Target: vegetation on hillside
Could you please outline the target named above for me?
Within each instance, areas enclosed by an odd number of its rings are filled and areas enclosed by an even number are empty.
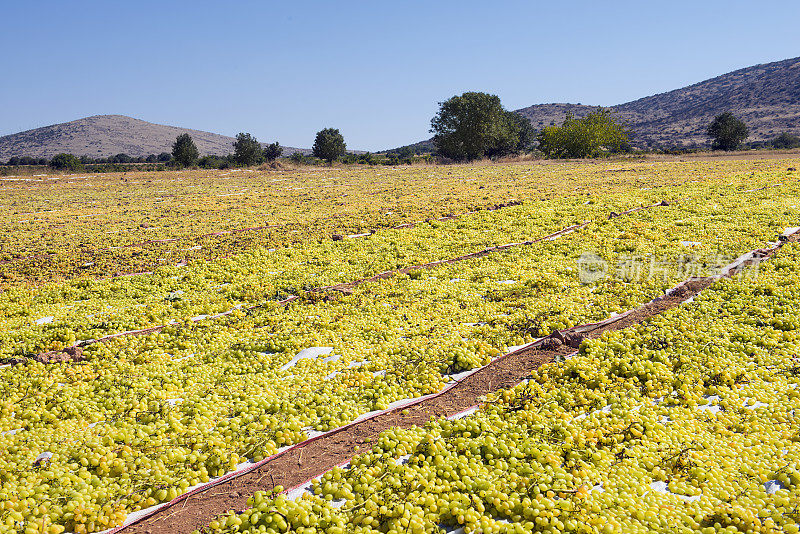
[[[771,143],[772,147],[776,149],[787,149],[800,148],[800,136],[788,133],[789,132],[784,132],[777,136]]]

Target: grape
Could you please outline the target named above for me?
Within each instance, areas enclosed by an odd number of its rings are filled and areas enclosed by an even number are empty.
[[[161,331],[86,345],[80,362],[46,365],[32,361],[0,370],[0,447],[0,523],[7,529],[94,532],[122,523],[130,513],[173,498],[248,461],[259,461],[317,431],[331,430],[395,401],[441,391],[456,373],[486,364],[509,349],[561,328],[600,320],[650,300],[686,277],[686,270],[659,278],[609,279],[582,285],[575,265],[581,251],[593,250],[613,266],[630,254],[682,259],[684,240],[699,241],[698,261],[713,264],[718,254],[736,255],[771,240],[795,210],[796,185],[756,194],[728,185],[730,166],[681,168],[672,164],[655,167],[649,181],[657,190],[603,176],[588,166],[565,166],[552,177],[519,182],[516,191],[536,191],[558,185],[563,191],[531,195],[521,205],[420,224],[412,229],[381,229],[368,238],[336,241],[318,238],[330,227],[308,222],[290,248],[254,245],[213,261],[160,267],[151,275],[100,280],[57,280],[38,287],[19,283],[0,293],[0,355],[17,357],[120,331],[174,322]],[[800,392],[788,387],[797,353],[797,251],[791,244],[760,268],[759,277],[722,281],[688,306],[636,327],[584,342],[579,355],[562,365],[543,367],[524,385],[495,393],[477,415],[457,421],[436,420],[421,428],[390,430],[346,470],[333,470],[315,486],[315,495],[295,502],[265,494],[248,514],[216,520],[213,530],[308,529],[340,532],[358,524],[364,530],[430,532],[440,523],[485,531],[667,528],[679,524],[708,528],[775,523],[787,529],[798,478],[796,410]],[[310,288],[366,277],[381,271],[453,257],[492,245],[531,239],[584,220],[593,222],[570,235],[358,285],[350,294],[317,293]],[[334,359],[304,359],[281,371],[299,350],[315,346],[333,347]],[[608,219],[608,212],[656,202],[667,196],[682,202]],[[472,167],[474,174],[495,181],[503,171],[518,177],[521,167]],[[678,496],[657,494],[648,484],[658,480],[676,495],[704,498],[684,505]],[[664,498],[684,506],[664,520],[661,508]],[[243,308],[220,318],[192,321],[194,317],[222,312],[239,305]],[[784,487],[769,495],[762,484],[774,480]],[[301,296],[284,307],[275,302],[289,293]],[[370,212],[364,224],[378,223],[384,215]],[[582,187],[596,187],[589,204]],[[403,213],[423,213],[416,203]],[[564,176],[578,171],[582,183]],[[758,180],[775,181],[767,171]]]

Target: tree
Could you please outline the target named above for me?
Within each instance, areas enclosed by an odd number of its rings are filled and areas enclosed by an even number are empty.
[[[172,148],[172,156],[177,163],[184,167],[193,166],[197,161],[199,156],[199,152],[191,137],[188,133],[183,133],[178,136]],[[162,157],[159,155],[158,160],[163,161]]]
[[[440,109],[431,121],[431,131],[434,135],[433,141],[439,155],[458,161],[472,160],[484,157],[497,157],[519,151],[521,146],[520,134],[529,136],[533,133],[525,129],[523,123],[526,119],[504,109],[499,98],[495,95],[479,92],[467,92],[439,103]]]
[[[62,153],[55,156],[50,160],[49,165],[55,169],[62,170],[79,171],[83,169],[83,166],[79,158],[71,154]]]
[[[538,135],[539,148],[547,157],[556,158],[580,158],[595,157],[605,152],[617,152],[629,150],[629,134],[623,125],[616,121],[609,110],[600,108],[581,119],[575,119],[569,112],[561,126],[547,126]]]
[[[800,137],[796,135],[791,134],[787,132],[784,132],[772,140],[771,144],[773,148],[780,149],[785,149],[800,148]]]
[[[413,159],[414,153],[414,149],[410,146],[404,146],[397,149],[397,154],[400,159],[404,161]]]
[[[234,145],[234,160],[238,165],[245,166],[251,166],[263,162],[263,152],[260,144],[255,137],[248,133],[238,133]]]
[[[266,161],[270,162],[275,160],[282,155],[283,149],[277,141],[270,144],[265,147],[263,152],[263,156]]]
[[[517,152],[525,152],[530,150],[533,146],[536,139],[536,133],[530,121],[526,117],[514,112],[508,112],[510,117],[516,124],[518,128],[518,141],[516,149]]]
[[[164,162],[168,162],[172,160],[173,158],[172,154],[167,152],[161,152],[157,157],[158,161],[163,163]]]
[[[716,116],[708,127],[706,132],[708,136],[713,138],[712,143],[712,150],[720,149],[727,151],[735,150],[749,135],[749,130],[745,124],[730,112],[726,112]]]
[[[346,145],[342,136],[338,129],[330,128],[325,128],[317,133],[312,149],[314,156],[326,160],[329,164],[346,153]]]

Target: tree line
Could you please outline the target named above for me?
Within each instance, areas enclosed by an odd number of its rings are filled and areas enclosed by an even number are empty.
[[[546,158],[587,158],[631,151],[630,141],[632,134],[625,123],[620,121],[607,109],[600,108],[581,118],[568,114],[561,125],[552,124],[537,132],[526,118],[503,107],[498,96],[480,92],[466,92],[439,103],[439,110],[431,120],[430,131],[433,135],[433,152],[419,159],[417,150],[409,146],[377,154],[353,154],[347,152],[344,138],[337,128],[325,128],[316,134],[310,156],[297,151],[288,158],[298,164],[341,161],[346,164],[389,165],[408,164],[420,160],[428,162],[438,158],[459,162],[487,158],[492,159],[534,152]],[[172,151],[135,158],[123,153],[105,158],[78,157],[70,154],[59,154],[52,158],[12,157],[6,165],[48,165],[56,169],[77,171],[93,165],[92,170],[128,170],[131,165],[152,164],[157,169],[176,167],[226,168],[235,166],[246,167],[273,162],[283,155],[283,148],[277,141],[263,146],[252,134],[242,132],[237,135],[233,145],[233,152],[224,156],[212,155],[201,156],[189,133],[179,134],[172,146]],[[716,116],[706,129],[706,134],[712,139],[712,150],[737,150],[749,135],[748,127],[729,111]],[[766,145],[778,149],[800,148],[800,137],[785,131]]]
[[[535,133],[529,121],[519,114],[505,110],[497,96],[476,92],[468,92],[439,103],[439,110],[430,123],[436,154],[455,161],[470,161],[483,158],[493,158],[535,151],[546,158],[585,158],[632,151],[630,143],[632,133],[626,125],[615,117],[610,110],[601,108],[582,118],[576,118],[569,112],[560,126],[552,124]],[[706,129],[706,133],[711,139],[712,150],[737,150],[749,135],[747,126],[729,111],[716,116]],[[766,145],[777,149],[800,148],[800,137],[785,131]]]

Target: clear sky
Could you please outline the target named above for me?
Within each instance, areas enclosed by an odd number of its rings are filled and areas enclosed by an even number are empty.
[[[0,0],[0,135],[97,114],[123,114],[153,122],[234,135],[245,130],[263,141],[279,140],[283,145],[309,147],[318,129],[339,127],[350,149],[379,150],[427,139],[430,120],[440,101],[469,90],[497,93],[508,110],[551,101],[611,105],[688,85],[742,67],[800,56],[800,1],[548,1],[279,1],[46,1]]]

